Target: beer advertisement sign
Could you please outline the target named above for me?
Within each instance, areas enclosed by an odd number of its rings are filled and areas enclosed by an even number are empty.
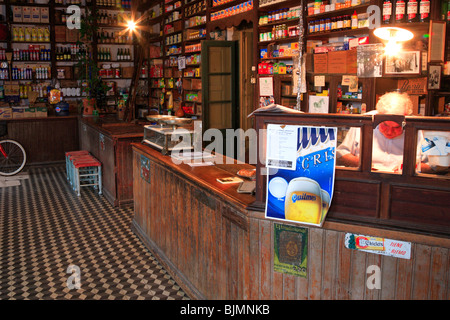
[[[334,188],[336,136],[337,128],[333,127],[322,127],[267,124],[266,155],[267,181],[266,202],[266,218],[288,221],[317,226],[322,226],[331,203]]]
[[[358,250],[366,252],[389,256],[406,259],[410,259],[411,255],[411,243],[409,242],[395,240],[383,238],[357,234],[347,233],[345,236],[345,247],[349,249]]]

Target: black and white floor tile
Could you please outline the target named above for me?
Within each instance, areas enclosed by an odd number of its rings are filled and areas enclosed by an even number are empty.
[[[114,208],[92,188],[83,188],[80,198],[72,191],[66,179],[64,164],[50,167],[31,167],[27,169],[28,178],[20,180],[20,185],[0,187],[0,300],[171,300],[189,300],[189,298],[155,258],[143,245],[131,230],[132,208]]]

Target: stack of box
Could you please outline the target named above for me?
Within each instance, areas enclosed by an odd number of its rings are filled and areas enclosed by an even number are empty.
[[[49,7],[30,7],[12,6],[13,14],[13,22],[34,23],[49,23]]]

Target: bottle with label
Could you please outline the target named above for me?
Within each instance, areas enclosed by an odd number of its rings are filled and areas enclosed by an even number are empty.
[[[418,8],[418,0],[409,0],[407,4],[407,18],[408,22],[417,22],[419,21]]]
[[[397,23],[401,23],[406,21],[406,8],[405,1],[403,0],[398,0],[396,1],[395,10],[395,22]]]
[[[429,22],[430,18],[430,0],[420,0],[419,8],[420,20],[422,22]]]
[[[393,11],[393,7],[392,0],[384,0],[383,5],[383,12],[382,16],[383,18],[382,20],[384,24],[390,24],[392,21],[392,17],[393,17],[392,13]]]
[[[357,10],[355,10],[351,18],[351,28],[353,29],[357,29],[358,27],[358,17],[356,11]]]

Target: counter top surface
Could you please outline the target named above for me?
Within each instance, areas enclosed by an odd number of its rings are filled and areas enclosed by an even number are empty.
[[[256,168],[250,164],[242,163],[238,163],[234,160],[218,154],[215,158],[206,160],[215,163],[214,165],[193,167],[185,163],[175,164],[171,157],[162,155],[160,151],[154,149],[149,146],[142,143],[133,143],[132,146],[141,152],[154,159],[161,164],[167,166],[173,170],[178,172],[185,176],[192,182],[200,185],[214,192],[219,196],[229,201],[242,208],[246,209],[255,201],[255,197],[250,194],[237,193],[237,189],[240,183],[224,184],[217,181],[217,178],[232,177],[230,176],[238,177],[237,172],[243,168],[251,169]],[[248,180],[244,178],[242,180]]]
[[[106,117],[80,117],[81,121],[91,126],[96,128],[103,133],[110,136],[119,137],[138,137],[144,135],[144,126],[117,120],[114,115],[114,117],[104,116]]]

